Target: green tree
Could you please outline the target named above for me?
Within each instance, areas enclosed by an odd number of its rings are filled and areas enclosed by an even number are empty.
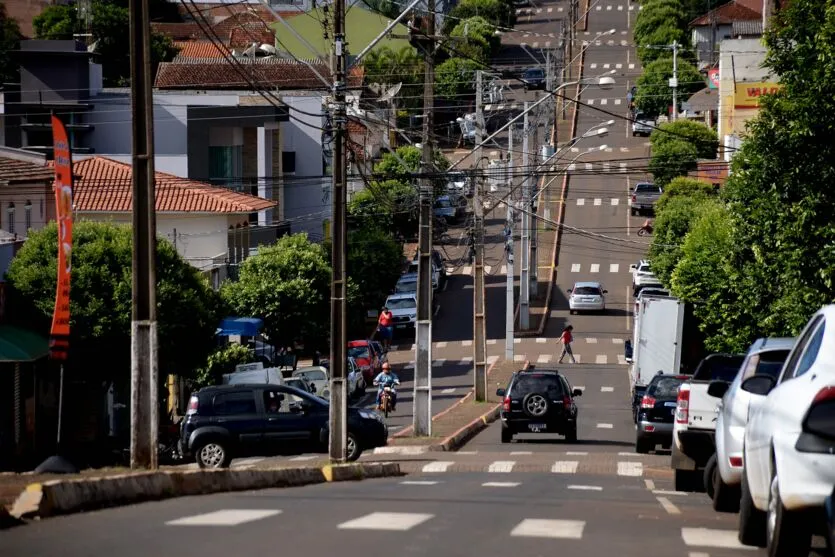
[[[697,195],[693,197],[685,195],[680,195],[667,199],[662,209],[658,209],[654,223],[653,240],[650,250],[650,256],[653,263],[653,270],[656,275],[667,288],[671,288],[671,276],[681,257],[681,246],[692,225],[709,207],[718,203],[715,198]]]
[[[688,33],[686,27],[682,27],[669,23],[667,24],[661,24],[646,34],[642,36],[640,42],[636,41],[638,45],[638,56],[642,64],[646,66],[655,61],[669,57],[671,57],[672,50],[670,46],[674,42],[678,42],[679,48],[679,65],[685,61],[683,54],[688,51],[684,46],[687,42]]]
[[[481,16],[474,16],[459,22],[450,32],[450,36],[454,39],[451,51],[452,56],[465,56],[476,59],[485,63],[489,61],[491,57],[497,53],[501,44],[500,38],[495,33],[496,27]]]
[[[129,227],[85,221],[75,222],[73,233],[70,358],[87,370],[107,375],[117,370],[127,371],[129,362],[130,345],[132,254],[132,233]],[[200,273],[179,256],[170,242],[160,238],[157,247],[157,300],[160,367],[163,373],[175,373],[188,376],[205,363],[207,354],[213,349],[218,317],[219,297]],[[54,221],[41,230],[30,233],[26,242],[11,263],[7,277],[20,299],[16,303],[29,305],[33,310],[23,315],[34,329],[46,331],[53,312],[57,277],[57,228]]]
[[[673,199],[679,197],[686,197],[692,199],[700,199],[716,196],[717,193],[712,185],[697,179],[690,178],[681,176],[673,179],[665,187],[664,192],[656,203],[655,208],[657,213],[664,211],[668,203]]]
[[[466,58],[454,57],[448,59],[436,67],[435,93],[444,98],[462,103],[475,94],[475,72],[483,67],[479,63]]]
[[[644,72],[637,80],[637,94],[635,100],[638,107],[650,116],[656,116],[667,113],[672,104],[672,91],[669,85],[669,80],[673,74],[673,61],[671,56],[653,61],[644,68]],[[678,102],[680,103],[705,86],[705,79],[693,65],[681,59],[678,64]]]
[[[670,140],[653,149],[649,165],[649,170],[653,175],[657,185],[664,187],[673,179],[680,176],[684,176],[689,172],[697,169],[698,149],[691,143],[684,140]]]
[[[72,40],[73,34],[78,33],[80,29],[80,23],[77,17],[77,10],[74,5],[64,4],[53,4],[45,7],[40,14],[34,17],[33,22],[33,27],[35,35],[38,39],[50,40]]]
[[[451,11],[444,24],[443,33],[449,35],[450,31],[461,21],[478,16],[483,18],[488,22],[498,27],[513,27],[516,21],[515,14],[515,9],[511,0],[461,0]]]
[[[390,231],[374,228],[367,228],[352,231],[348,238],[347,272],[357,284],[359,301],[364,309],[380,308],[388,294],[390,294],[401,273],[403,260],[403,245],[394,239]]]
[[[394,179],[405,181],[412,179],[416,173],[421,173],[421,167],[422,151],[416,147],[411,145],[399,147],[396,151],[396,156],[391,153],[385,153],[379,162],[375,165],[374,170],[375,174],[388,179]],[[433,163],[436,169],[441,172],[445,172],[450,163],[440,150],[436,149],[433,155]]]
[[[365,75],[368,83],[376,83],[381,85],[381,94],[386,89],[399,83],[403,84],[401,90],[394,100],[397,106],[412,108],[422,107],[422,84],[424,76],[424,68],[422,59],[414,48],[410,46],[404,46],[396,51],[386,45],[373,50],[364,58]]]
[[[370,182],[366,188],[356,193],[351,200],[348,207],[348,213],[351,218],[349,222],[353,229],[377,228],[407,239],[413,238],[417,235],[418,221],[418,190],[413,186],[398,180],[387,180],[380,182]]]
[[[13,19],[8,17],[5,4],[0,4],[0,84],[5,83],[13,83],[19,81],[18,66],[10,51],[18,50],[21,37],[20,29],[17,22]]]
[[[221,288],[221,295],[232,310],[238,315],[261,318],[264,322],[264,333],[274,345],[289,345],[298,340],[309,346],[322,346],[327,342],[329,322],[329,305],[331,270],[324,247],[309,241],[307,235],[303,233],[281,237],[274,246],[262,246],[257,255],[249,257],[241,264],[238,281],[226,281]]]
[[[254,350],[248,347],[233,343],[218,348],[208,356],[205,365],[198,370],[195,379],[196,386],[200,387],[221,384],[224,374],[233,373],[237,365],[258,361]]]
[[[683,140],[689,142],[696,148],[699,158],[710,159],[716,158],[718,146],[718,138],[716,131],[702,123],[685,119],[677,120],[663,123],[651,132],[650,141],[652,149],[661,148],[666,143]]]

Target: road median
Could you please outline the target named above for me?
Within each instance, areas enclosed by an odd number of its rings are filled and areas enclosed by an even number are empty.
[[[237,491],[290,487],[329,482],[350,481],[403,475],[398,463],[370,462],[309,467],[235,470],[205,470],[138,472],[115,475],[53,480],[30,483],[17,498],[8,513],[12,519],[40,518],[178,497]]]

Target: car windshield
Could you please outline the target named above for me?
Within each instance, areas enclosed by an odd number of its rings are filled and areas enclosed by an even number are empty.
[[[561,382],[556,375],[535,374],[525,374],[518,377],[512,388],[512,393],[514,397],[523,397],[532,392],[541,393],[546,393],[550,396],[561,396],[563,393],[563,387]]]
[[[348,348],[348,356],[357,359],[370,359],[370,355],[369,350],[367,346],[354,346]]]
[[[711,381],[718,380],[732,382],[735,378],[744,360],[744,356],[723,356],[706,361],[700,366],[693,378],[696,380],[706,380]]]
[[[673,399],[677,398],[677,394],[679,387],[683,381],[683,379],[676,377],[662,377],[653,381],[653,383],[648,390],[647,394],[656,398],[667,399]]]
[[[576,295],[597,296],[601,296],[601,291],[598,287],[586,286],[579,286],[574,289],[573,292]]]
[[[761,375],[766,375],[777,378],[782,368],[783,364],[788,356],[790,350],[776,350],[758,354],[758,361],[756,369],[756,374]]]
[[[396,310],[411,309],[416,308],[416,300],[412,298],[403,298],[401,299],[388,299],[385,306],[392,310]]]
[[[542,77],[544,74],[542,70],[538,69],[530,69],[525,72],[525,77],[533,78]]]
[[[310,381],[320,381],[327,380],[327,375],[323,371],[319,370],[311,370],[307,371],[298,371],[293,374],[294,378],[302,378],[306,379]]]
[[[417,280],[407,280],[405,281],[400,281],[396,284],[395,291],[398,293],[402,293],[417,292]]]

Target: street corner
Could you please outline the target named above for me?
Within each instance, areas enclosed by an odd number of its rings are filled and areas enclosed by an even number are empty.
[[[442,451],[447,452],[456,451],[462,447],[476,435],[485,429],[499,417],[501,405],[497,403],[495,406],[471,421],[436,444],[430,445],[430,450],[438,452]]]
[[[399,463],[393,462],[369,462],[365,463],[329,464],[322,467],[321,471],[326,482],[357,481],[368,479],[372,479],[405,475],[401,470]]]

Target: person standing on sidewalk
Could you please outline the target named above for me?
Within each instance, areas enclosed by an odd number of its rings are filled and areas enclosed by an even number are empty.
[[[562,343],[563,347],[558,363],[562,363],[563,358],[567,355],[571,357],[572,363],[577,363],[572,351],[571,346],[572,341],[573,343],[573,326],[567,325],[563,330],[559,340]]]

